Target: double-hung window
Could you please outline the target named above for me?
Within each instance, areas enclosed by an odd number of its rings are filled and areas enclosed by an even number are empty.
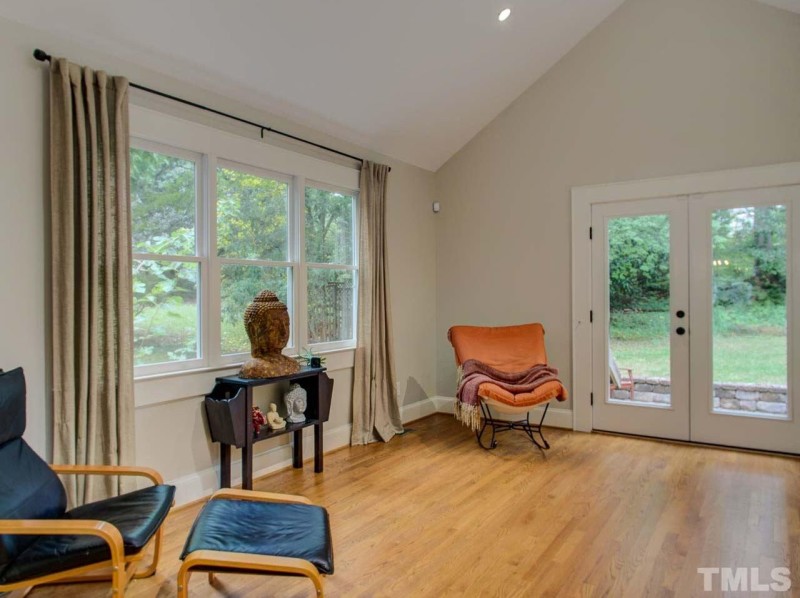
[[[304,207],[305,271],[307,282],[307,337],[309,344],[340,346],[354,338],[355,306],[355,294],[357,278],[355,243],[356,206],[354,193],[309,183],[305,189]]]
[[[273,291],[290,308],[290,317],[294,311],[291,290],[295,263],[290,259],[290,199],[291,179],[242,165],[219,161],[216,170],[216,223],[215,232],[219,287],[219,298],[220,330],[219,347],[222,356],[229,357],[249,352],[250,344],[242,323],[242,316],[246,307],[263,288]]]
[[[207,275],[203,257],[200,210],[202,195],[201,156],[190,152],[140,141],[131,151],[131,202],[133,259],[134,362],[136,366],[147,367],[152,371],[164,371],[168,369],[187,369],[203,366],[203,345],[201,335],[202,281]],[[171,368],[168,364],[180,364],[179,368]]]
[[[242,322],[245,308],[262,289],[275,292],[289,309],[292,326],[288,354],[298,354],[305,346],[316,352],[354,347],[358,274],[357,257],[357,172],[184,121],[170,130],[175,123],[141,108],[144,136],[136,135],[136,110],[132,115],[131,186],[133,257],[134,355],[137,376],[232,365],[246,360],[251,347]],[[320,175],[330,175],[330,181],[316,183]]]

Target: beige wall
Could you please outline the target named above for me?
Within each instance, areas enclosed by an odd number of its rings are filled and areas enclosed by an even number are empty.
[[[407,404],[432,396],[435,390],[435,220],[430,208],[434,193],[434,174],[373,153],[307,129],[248,106],[33,29],[0,19],[0,282],[0,313],[4,317],[0,332],[0,368],[24,367],[29,381],[28,440],[40,452],[49,454],[47,300],[48,293],[47,202],[47,68],[30,56],[36,46],[51,53],[68,56],[71,60],[126,75],[133,81],[198,101],[392,166],[388,199],[390,262],[390,282],[393,301],[400,395]],[[201,414],[201,398],[176,390],[170,401],[137,409],[137,459],[140,464],[160,468],[168,480],[183,479],[188,487],[197,482],[190,477],[212,475],[218,449],[207,442]],[[328,430],[342,429],[350,422],[350,392],[353,372],[346,368],[332,373],[335,380],[334,404]],[[132,101],[257,138],[258,132],[135,92]],[[256,467],[266,467],[287,453],[278,451],[269,458],[256,458]],[[275,141],[288,148],[301,149],[295,144]],[[269,442],[260,444],[259,450],[274,448]],[[215,374],[208,374],[209,391]]]
[[[46,69],[29,56],[34,47],[128,76],[132,80],[222,108],[392,165],[389,195],[390,276],[400,392],[406,405],[436,394],[454,394],[452,354],[444,334],[454,323],[501,324],[540,319],[545,325],[551,360],[570,380],[570,186],[800,160],[800,17],[746,0],[629,0],[468,144],[436,174],[378,156],[239,103],[40,32],[0,19],[0,302],[0,367],[25,366],[29,382],[29,440],[39,451],[48,452],[47,256]],[[216,450],[207,442],[198,396],[177,392],[169,401],[137,409],[138,462],[162,469],[169,480],[183,480],[188,493],[213,483]],[[335,371],[336,391],[330,430],[342,429],[350,420],[351,369]],[[137,94],[133,101],[230,129],[234,125]],[[257,467],[269,467],[286,454],[279,449],[257,459]],[[434,217],[429,207],[433,200],[442,201],[442,212]]]
[[[443,207],[437,222],[437,378],[439,395],[454,394],[453,358],[445,333],[451,324],[506,324],[537,320],[544,322],[551,363],[560,368],[566,381],[571,379],[570,187],[800,160],[800,16],[747,0],[628,0],[459,152],[437,173],[438,195]]]

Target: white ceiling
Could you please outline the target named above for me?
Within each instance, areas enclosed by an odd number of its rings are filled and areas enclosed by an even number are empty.
[[[318,130],[430,170],[437,169],[616,8],[624,0],[226,0],[2,0],[0,16],[56,33],[88,46],[240,100]],[[763,3],[800,13],[800,0],[759,0]],[[495,16],[506,6],[513,10],[506,23],[499,23]]]
[[[437,170],[441,165],[623,2],[619,0],[227,0],[2,0],[0,16],[55,33],[93,48],[243,101],[315,129],[430,170]],[[504,23],[497,22],[497,13],[506,6],[512,7],[511,17]],[[777,4],[796,0],[769,0]],[[58,48],[42,48],[55,53]]]

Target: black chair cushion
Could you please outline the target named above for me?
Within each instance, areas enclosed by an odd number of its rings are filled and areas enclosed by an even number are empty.
[[[0,446],[0,519],[57,519],[64,515],[67,503],[65,491],[60,481],[47,464],[21,439],[14,439]],[[35,536],[23,535],[0,535],[0,568],[12,561],[35,540]]]
[[[100,520],[110,522],[118,528],[123,538],[126,555],[136,554],[148,543],[166,518],[174,497],[175,486],[158,485],[82,506],[67,512],[63,518]],[[11,583],[108,560],[110,552],[106,543],[96,536],[36,536],[34,542],[15,559],[0,571],[0,583]]]
[[[0,371],[0,415],[0,445],[12,439],[21,438],[24,433],[26,425],[26,407],[25,403],[26,393],[25,378],[21,367],[8,372]]]
[[[240,500],[216,499],[206,504],[196,520],[184,547],[181,559],[198,550],[212,550],[300,558],[309,561],[323,574],[333,574],[333,552],[328,513],[324,508],[315,505],[263,502]]]
[[[60,480],[50,468],[27,444],[22,438],[25,428],[25,413],[26,389],[24,375],[21,367],[11,371],[0,373],[0,519],[52,519],[62,517],[66,508],[66,495]],[[17,535],[0,535],[0,569],[12,561],[35,540],[35,536]]]

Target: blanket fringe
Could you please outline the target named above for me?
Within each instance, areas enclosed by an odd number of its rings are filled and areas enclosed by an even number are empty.
[[[481,422],[481,412],[478,405],[472,405],[464,403],[457,399],[455,400],[454,407],[454,413],[455,419],[474,431],[480,430]]]

